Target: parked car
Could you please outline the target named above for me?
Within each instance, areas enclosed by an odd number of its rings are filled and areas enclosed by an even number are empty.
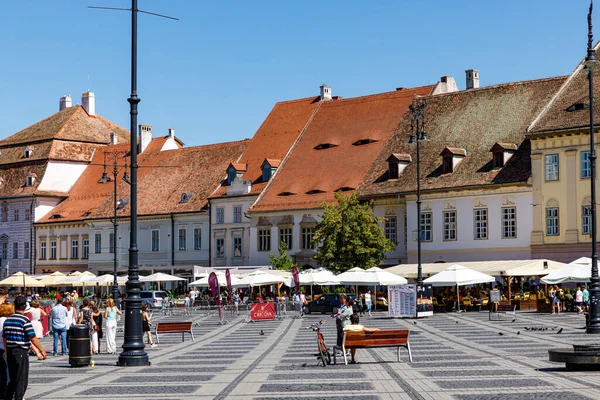
[[[149,308],[162,308],[163,298],[164,297],[168,299],[168,294],[164,291],[143,291],[139,294],[142,300],[142,304],[148,304]]]
[[[320,296],[315,300],[308,302],[307,306],[305,306],[305,311],[307,314],[320,312],[323,314],[331,314],[334,308],[338,308],[341,306],[341,302],[339,299],[340,294],[325,294]],[[353,306],[353,312],[356,313],[360,312],[358,304],[355,303]],[[357,296],[350,294],[346,294],[347,299],[355,299]]]

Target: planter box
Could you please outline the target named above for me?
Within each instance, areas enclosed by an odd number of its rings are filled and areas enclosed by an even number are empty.
[[[548,302],[545,301],[547,300],[538,300],[537,303],[537,312],[540,313],[551,313],[552,311],[552,304]]]

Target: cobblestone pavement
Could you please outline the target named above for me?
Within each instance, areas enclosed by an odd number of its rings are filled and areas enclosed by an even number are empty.
[[[221,326],[216,316],[197,311],[191,317],[177,316],[155,316],[154,321],[194,321],[195,343],[187,336],[183,343],[180,334],[161,335],[160,346],[146,349],[153,365],[139,368],[115,367],[118,356],[102,354],[94,356],[95,367],[69,368],[68,357],[51,357],[45,361],[31,360],[30,380],[26,399],[57,399],[74,398],[99,399],[216,399],[259,400],[292,399],[298,400],[335,399],[366,400],[383,399],[449,399],[472,400],[563,399],[600,399],[600,372],[568,372],[563,365],[549,362],[547,349],[598,342],[597,336],[585,335],[583,317],[574,314],[546,315],[524,312],[499,321],[490,321],[487,312],[450,313],[417,320],[388,319],[383,313],[361,318],[364,326],[393,329],[409,328],[413,362],[409,364],[406,350],[401,350],[402,363],[396,362],[396,349],[365,349],[357,351],[358,365],[317,366],[315,333],[304,328],[312,322],[324,319],[323,332],[330,346],[335,340],[335,323],[329,316],[312,315],[300,320],[289,316],[283,320],[245,323],[244,316],[229,317],[230,323]],[[51,338],[44,338],[43,342],[51,354]],[[524,328],[548,328],[533,331]],[[122,344],[122,332],[116,341]]]

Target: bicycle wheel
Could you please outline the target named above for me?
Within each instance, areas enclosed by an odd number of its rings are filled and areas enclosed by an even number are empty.
[[[327,358],[329,355],[327,351],[322,348],[324,347],[320,346],[319,353],[319,355],[321,360],[322,366],[325,367],[330,363],[330,359],[328,363],[327,361]]]
[[[331,363],[331,356],[329,351],[326,347],[324,351],[326,361],[329,366]]]

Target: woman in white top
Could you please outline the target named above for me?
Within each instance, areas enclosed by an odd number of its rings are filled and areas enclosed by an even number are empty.
[[[112,298],[107,299],[107,306],[104,314],[104,318],[106,322],[106,332],[107,352],[110,354],[116,354],[116,343],[115,336],[116,338],[117,319],[117,315],[122,315],[122,312],[116,308],[114,302]]]
[[[43,339],[43,328],[42,324],[41,319],[47,317],[47,313],[40,308],[39,302],[33,301],[30,308],[29,312],[31,315],[31,323],[34,330],[35,334],[38,339]],[[33,345],[31,347],[31,352],[35,353],[39,360],[43,360],[44,359],[41,353],[37,347]]]
[[[365,305],[367,313],[368,311],[369,316],[371,316],[371,293],[369,289],[364,295]]]

